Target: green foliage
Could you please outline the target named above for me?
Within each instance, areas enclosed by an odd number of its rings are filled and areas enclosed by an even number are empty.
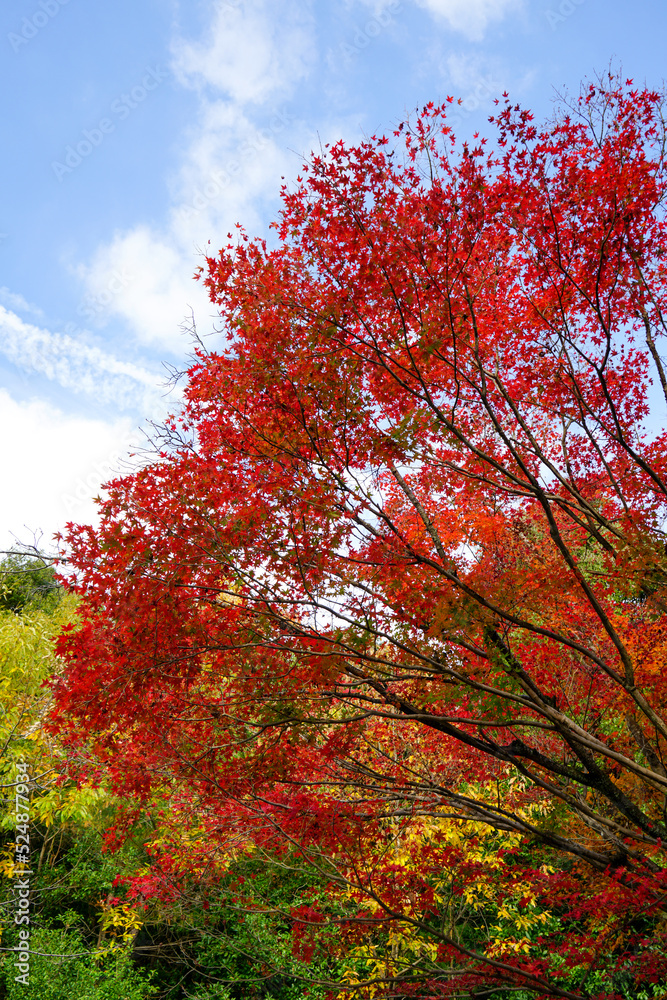
[[[4,986],[3,996],[8,1000],[79,1000],[148,1000],[156,995],[156,989],[151,984],[152,974],[134,968],[127,954],[113,955],[100,961],[94,959],[81,935],[75,931],[37,929],[32,933],[29,980],[27,984],[16,981],[15,959],[11,953],[4,956],[0,968],[0,989]]]
[[[295,945],[292,911],[307,899],[325,906],[325,888],[301,859],[276,858],[258,854],[241,856],[230,864],[227,874],[216,884],[202,885],[194,873],[184,875],[175,891],[175,899],[166,904],[156,899],[148,901],[143,916],[144,922],[134,941],[135,955],[142,965],[153,970],[160,998],[182,997],[181,989],[198,1000],[265,1000],[300,1000],[306,994],[314,1000],[330,995],[325,985],[315,985],[312,980],[337,981],[340,963],[329,947],[336,932],[333,927],[325,947],[303,954]]]
[[[56,580],[54,568],[46,558],[18,553],[12,553],[0,562],[0,609],[17,613],[29,610],[41,610],[48,613],[53,611],[63,596],[63,589]]]
[[[11,770],[12,762],[20,759],[30,762],[39,758],[43,766],[31,769],[33,776],[52,768],[42,729],[42,723],[50,703],[50,696],[43,683],[61,668],[55,654],[55,644],[64,627],[73,621],[77,601],[54,582],[53,567],[18,555],[4,560],[0,565],[0,783],[14,777]]]

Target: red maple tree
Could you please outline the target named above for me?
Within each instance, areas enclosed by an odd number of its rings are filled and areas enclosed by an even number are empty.
[[[67,556],[78,572],[82,625],[62,642],[67,668],[56,684],[58,724],[74,747],[85,746],[121,789],[140,795],[169,786],[177,816],[196,815],[214,846],[236,838],[274,852],[297,849],[348,885],[370,924],[408,925],[437,945],[437,957],[406,960],[400,995],[438,996],[480,983],[511,983],[543,996],[624,996],[622,984],[657,982],[667,974],[665,834],[667,657],[666,434],[654,431],[659,392],[667,393],[660,343],[665,332],[667,141],[661,95],[611,78],[591,85],[540,130],[529,113],[505,102],[493,120],[497,144],[457,145],[447,125],[447,106],[429,105],[393,137],[331,146],[305,166],[294,191],[285,190],[274,247],[240,233],[200,273],[224,322],[220,351],[200,347],[188,375],[185,410],[165,426],[154,462],[108,485],[99,528],[70,527]],[[466,873],[457,893],[485,875],[469,844],[483,842],[482,830],[499,832],[495,906],[518,892],[558,917],[560,930],[515,947],[469,942],[439,922],[432,881],[438,868]],[[374,854],[392,830],[422,823],[435,832],[402,867]],[[471,833],[458,845],[442,834],[445,821]],[[589,992],[602,968],[613,988]],[[306,926],[319,926],[305,900]]]

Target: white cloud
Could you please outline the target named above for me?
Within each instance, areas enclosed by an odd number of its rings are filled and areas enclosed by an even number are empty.
[[[84,280],[88,293],[82,302],[93,304],[100,300],[114,272],[133,276],[119,288],[97,317],[97,325],[103,325],[113,314],[123,317],[143,344],[162,346],[181,355],[186,345],[180,327],[190,308],[199,313],[207,301],[202,288],[191,279],[196,266],[194,248],[188,254],[172,233],[154,232],[146,225],[140,225],[129,231],[115,234],[109,243],[98,248],[90,263],[78,265],[77,271]]]
[[[222,101],[206,103],[202,113],[200,127],[185,155],[181,170],[172,183],[174,202],[171,220],[173,236],[184,248],[225,239],[239,220],[249,229],[256,231],[262,226],[261,205],[264,198],[277,196],[282,176],[292,169],[296,162],[295,156],[284,149],[287,132],[293,140],[296,129],[294,117],[284,108],[267,117],[261,126],[252,122],[240,108]]]
[[[0,444],[0,468],[2,472],[3,488],[0,492],[0,548],[7,549],[17,540],[30,544],[34,533],[43,532],[43,545],[49,549],[53,534],[62,530],[67,522],[94,523],[97,510],[92,498],[99,492],[100,485],[118,472],[129,445],[139,437],[129,418],[108,422],[68,416],[44,402],[18,403],[5,390],[0,390],[0,424],[3,428]]]
[[[295,142],[293,118],[284,108],[269,116],[262,126],[253,123],[238,107],[220,101],[204,103],[199,124],[185,153],[180,171],[171,180],[172,203],[167,224],[160,230],[143,225],[116,234],[109,243],[98,248],[90,263],[78,265],[77,272],[84,281],[87,293],[83,302],[93,322],[103,326],[112,315],[121,316],[143,344],[161,347],[182,355],[187,345],[180,328],[192,308],[201,333],[210,330],[214,311],[202,283],[193,281],[194,270],[203,262],[201,250],[218,251],[239,221],[253,234],[263,229],[261,206],[266,199],[278,196],[282,176],[292,171],[297,159],[283,148],[287,131]],[[113,295],[107,294],[112,275],[122,275],[126,280],[118,281]]]
[[[289,93],[297,82],[306,76],[314,60],[315,44],[312,17],[305,13],[302,5],[284,0],[278,5],[269,0],[245,0],[241,5],[219,4],[208,37],[202,42],[177,41],[174,46],[173,69],[184,85],[199,87],[207,85],[223,93],[235,104],[258,103]]]
[[[523,4],[523,0],[414,0],[418,5],[425,9],[437,19],[446,22],[451,29],[462,34],[472,41],[481,41],[489,25],[502,19],[513,10],[518,10]],[[365,5],[373,8],[376,14],[381,11],[390,10],[398,14],[404,0],[361,0]]]
[[[520,6],[522,0],[418,0],[419,5],[423,7],[438,18],[445,20],[452,29],[461,33],[471,40],[478,41],[482,38],[489,24],[501,20],[510,12]]]
[[[28,373],[38,373],[72,391],[93,396],[101,402],[114,405],[120,409],[127,409],[158,412],[161,392],[155,375],[134,364],[120,360],[67,334],[55,333],[26,323],[14,313],[0,306],[0,351],[15,365]]]

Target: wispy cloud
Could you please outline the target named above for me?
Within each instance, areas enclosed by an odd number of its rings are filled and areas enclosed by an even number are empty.
[[[120,360],[96,347],[66,334],[56,333],[24,322],[17,314],[0,305],[0,351],[7,359],[25,372],[40,374],[71,391],[92,396],[104,404],[111,404],[122,410],[157,413],[161,408],[160,403],[161,393],[156,375],[132,363]]]
[[[502,20],[507,14],[521,6],[521,0],[418,0],[419,4],[438,18],[445,20],[453,30],[459,32],[471,40],[476,41],[481,40],[489,24]]]
[[[13,292],[5,286],[0,287],[0,304],[3,304],[12,310],[33,315],[40,319],[44,318],[43,311],[38,307],[30,303],[21,295]]]
[[[448,24],[451,29],[463,35],[471,41],[480,41],[491,23],[498,22],[514,10],[519,10],[524,0],[414,0],[418,5],[425,9],[437,19]],[[365,4],[374,8],[376,12],[395,5],[395,0],[360,0]]]

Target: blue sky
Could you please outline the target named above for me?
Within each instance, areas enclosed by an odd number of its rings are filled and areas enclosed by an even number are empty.
[[[7,0],[0,11],[1,176],[0,235],[0,445],[0,546],[43,532],[43,544],[69,520],[88,521],[95,515],[91,498],[139,441],[142,422],[163,416],[170,404],[164,365],[185,366],[189,345],[180,328],[192,309],[200,334],[212,331],[216,317],[192,276],[209,241],[217,250],[237,220],[253,235],[266,235],[277,210],[281,178],[293,179],[312,148],[341,137],[352,143],[369,134],[388,133],[417,106],[452,95],[462,99],[457,130],[462,136],[487,129],[494,98],[505,91],[540,117],[548,116],[556,90],[578,91],[580,81],[613,63],[634,79],[659,87],[666,75],[664,50],[667,8],[661,0],[339,0],[113,0]]]

